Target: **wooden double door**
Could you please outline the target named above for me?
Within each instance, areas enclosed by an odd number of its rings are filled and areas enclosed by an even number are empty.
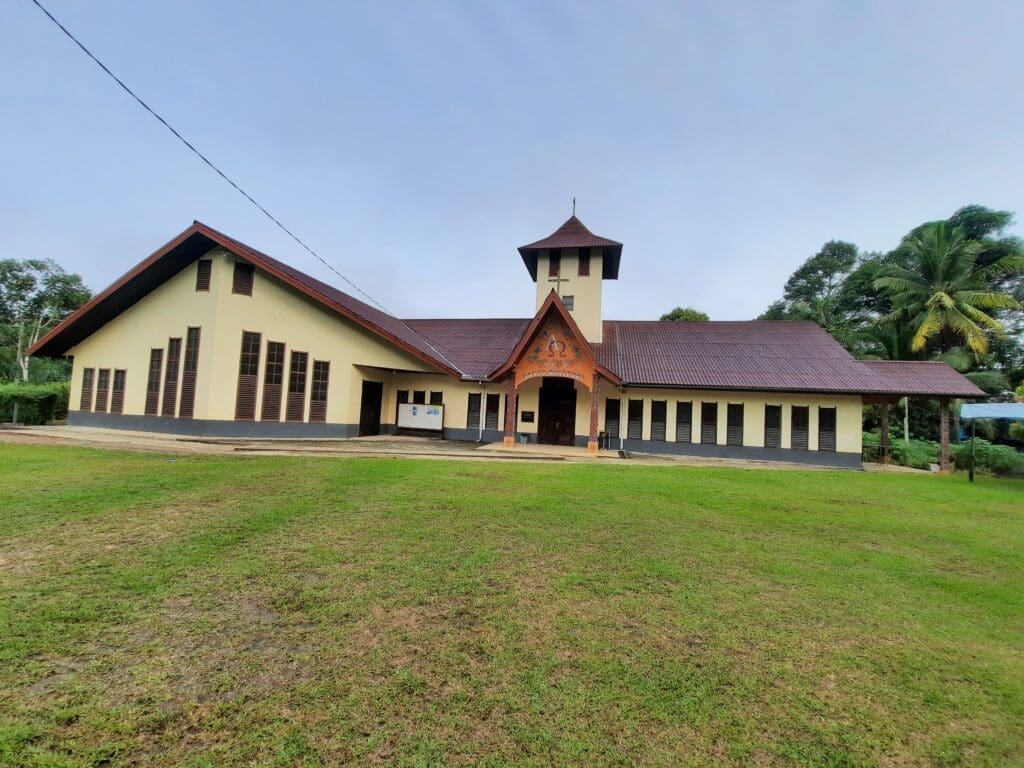
[[[576,393],[573,379],[553,377],[544,377],[539,392],[538,442],[543,444],[573,446],[575,441]]]

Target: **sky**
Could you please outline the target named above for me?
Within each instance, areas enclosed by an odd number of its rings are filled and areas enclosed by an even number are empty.
[[[605,282],[604,317],[653,320],[676,305],[693,305],[718,320],[752,319],[779,295],[789,273],[830,239],[848,239],[866,251],[891,249],[911,227],[973,203],[1024,213],[1024,52],[1024,3],[864,2],[447,2],[338,2],[43,0],[50,10],[125,82],[287,226],[389,310],[402,317],[532,316],[535,290],[515,248],[552,233],[570,214],[573,196],[580,219],[595,233],[624,243],[619,280]],[[0,15],[0,258],[51,257],[98,291],[197,219],[341,288],[341,283],[176,140],[79,51],[29,0],[2,0]]]

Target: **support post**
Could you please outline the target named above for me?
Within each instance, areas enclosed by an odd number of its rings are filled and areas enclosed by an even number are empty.
[[[517,393],[515,381],[515,374],[513,370],[508,379],[506,398],[505,425],[503,445],[507,448],[512,448],[515,444],[516,410],[516,399]]]
[[[940,398],[940,447],[939,468],[940,474],[950,474],[950,449],[949,418],[949,398]]]
[[[975,478],[975,419],[971,418],[971,457],[969,475],[969,482],[973,483]]]
[[[597,454],[599,445],[598,442],[598,420],[600,396],[600,377],[596,372],[594,375],[590,393],[590,415],[589,434],[587,448],[588,454]]]
[[[878,463],[883,464],[889,464],[891,459],[891,448],[889,430],[889,402],[884,402],[880,407],[880,455],[878,458]]]

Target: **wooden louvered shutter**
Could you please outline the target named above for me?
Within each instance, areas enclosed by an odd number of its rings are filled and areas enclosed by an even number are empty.
[[[499,428],[500,398],[500,394],[487,394],[486,403],[485,429],[495,430]]]
[[[147,377],[147,387],[144,414],[149,415],[156,416],[158,412],[159,397],[160,389],[160,380],[162,371],[163,349],[152,349],[151,353],[149,369]]]
[[[286,413],[286,421],[299,422],[304,421],[305,401],[305,394],[307,374],[308,355],[304,352],[297,352],[293,351],[291,355]]]
[[[836,449],[836,409],[833,407],[828,408],[822,407],[818,409],[818,451],[834,452]]]
[[[701,402],[701,438],[700,442],[704,444],[717,444],[717,402]]]
[[[261,421],[280,421],[282,397],[284,378],[285,354],[285,344],[278,342],[268,342],[264,379],[261,412]]]
[[[467,429],[479,429],[481,413],[481,395],[478,393],[472,393],[468,395]]]
[[[742,446],[743,442],[744,420],[744,404],[727,404],[727,445]]]
[[[95,368],[84,368],[80,401],[80,411],[91,411],[93,408],[93,401],[95,372]]]
[[[210,287],[211,274],[212,270],[212,261],[208,259],[202,259],[197,262],[196,282],[195,291],[209,291]]]
[[[168,342],[161,413],[163,417],[175,417],[178,389],[178,379],[182,342],[181,338],[171,338]]]
[[[667,401],[652,401],[651,424],[651,440],[662,441],[666,439]]]
[[[313,361],[309,422],[322,423],[326,421],[326,417],[330,361]]]
[[[243,262],[235,261],[234,268],[232,286],[232,293],[241,295],[250,296],[252,295],[254,277],[254,269],[253,265]]]
[[[111,371],[107,368],[101,368],[98,372],[95,410],[98,412],[107,412],[110,383],[110,377]]]
[[[261,337],[260,333],[243,332],[241,348],[235,418],[237,420],[254,420],[255,414]]]
[[[809,406],[793,406],[791,410],[791,448],[795,450],[808,450]]]
[[[121,414],[123,411],[123,407],[126,377],[126,371],[122,369],[114,369],[113,381],[110,405],[110,412],[116,414]]]
[[[580,248],[578,252],[578,277],[590,276],[590,269],[591,249],[589,248]]]
[[[676,433],[675,438],[676,442],[683,442],[688,443],[692,442],[692,402],[677,402],[676,407]]]
[[[627,439],[642,439],[643,406],[644,404],[643,400],[636,400],[630,399],[628,403]]]
[[[607,398],[605,406],[605,431],[609,437],[615,438],[619,438],[620,416],[620,399]]]
[[[193,419],[201,329],[197,327],[188,327],[186,338],[179,410],[179,418],[186,419]]]
[[[765,405],[765,435],[764,440],[766,448],[781,448],[782,405]]]

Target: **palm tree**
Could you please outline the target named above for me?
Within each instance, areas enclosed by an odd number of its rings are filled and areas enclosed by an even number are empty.
[[[907,256],[908,267],[888,264],[874,284],[876,288],[887,290],[891,294],[894,311],[879,321],[895,328],[908,323],[913,330],[911,351],[922,352],[931,340],[938,338],[940,352],[948,352],[961,343],[976,355],[984,354],[988,347],[987,333],[1003,333],[1002,324],[989,314],[991,310],[1020,308],[1018,302],[1009,294],[991,290],[991,283],[996,277],[1024,269],[1024,258],[1009,254],[981,268],[976,263],[983,246],[979,241],[967,239],[961,227],[951,227],[945,222],[936,222],[920,227],[908,236],[902,245]]]

